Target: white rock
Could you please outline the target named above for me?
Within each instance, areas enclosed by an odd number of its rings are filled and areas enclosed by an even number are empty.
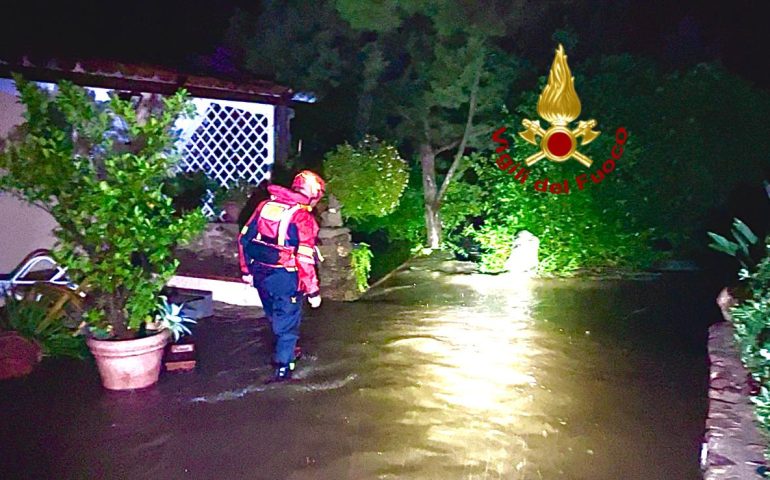
[[[504,265],[505,270],[510,273],[519,274],[534,274],[537,270],[539,262],[538,258],[539,244],[539,239],[528,231],[524,230],[517,233],[513,240],[513,245],[511,254]]]

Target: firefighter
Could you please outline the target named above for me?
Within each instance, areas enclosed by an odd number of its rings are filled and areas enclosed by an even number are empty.
[[[265,312],[271,323],[275,344],[273,360],[276,367],[273,376],[269,381],[283,381],[291,379],[296,360],[296,352],[300,326],[302,300],[306,298],[312,308],[319,308],[321,300],[316,271],[316,239],[319,227],[311,211],[324,194],[325,186],[323,179],[312,171],[304,170],[295,176],[291,189],[275,184],[267,186],[270,197],[259,204],[239,234],[238,241],[240,266],[243,281],[252,285],[257,289]]]

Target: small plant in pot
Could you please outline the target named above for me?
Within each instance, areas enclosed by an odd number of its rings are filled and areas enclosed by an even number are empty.
[[[14,76],[28,120],[0,154],[0,188],[50,213],[58,224],[53,257],[68,269],[68,274],[86,293],[83,303],[81,331],[88,335],[87,343],[97,361],[103,384],[110,389],[130,389],[146,387],[157,381],[163,349],[171,334],[168,327],[157,332],[145,327],[154,320],[161,290],[176,271],[179,262],[173,256],[174,248],[191,240],[205,228],[205,217],[199,208],[178,215],[163,187],[178,159],[174,124],[178,116],[191,112],[184,90],[161,101],[127,100],[112,96],[108,102],[98,103],[84,89],[62,81],[55,94],[50,94],[18,76]]]
[[[226,185],[215,198],[215,203],[221,203],[224,214],[222,220],[226,223],[237,223],[243,208],[248,203],[249,199],[257,188],[244,179],[239,179]]]
[[[147,324],[147,329],[150,330],[160,331],[166,329],[171,333],[175,343],[184,335],[189,335],[192,333],[186,323],[194,324],[198,322],[183,314],[184,304],[178,304],[168,303],[168,298],[164,295],[159,296],[161,300],[157,305],[157,313],[153,322]]]

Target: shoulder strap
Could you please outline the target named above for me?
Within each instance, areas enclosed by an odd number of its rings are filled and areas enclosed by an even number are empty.
[[[292,218],[297,211],[302,207],[298,203],[282,212],[278,229],[278,233],[277,244],[283,246],[285,245],[286,237],[289,226]]]

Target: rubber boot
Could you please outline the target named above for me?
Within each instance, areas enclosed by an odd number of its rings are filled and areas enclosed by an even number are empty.
[[[275,370],[272,377],[265,383],[283,382],[291,380],[292,376],[292,370],[289,364],[278,365]]]
[[[296,346],[293,353],[293,359],[289,363],[290,370],[295,371],[297,361],[302,358],[302,350],[300,346]],[[273,359],[271,359],[271,364],[274,368],[278,368],[279,364]]]

